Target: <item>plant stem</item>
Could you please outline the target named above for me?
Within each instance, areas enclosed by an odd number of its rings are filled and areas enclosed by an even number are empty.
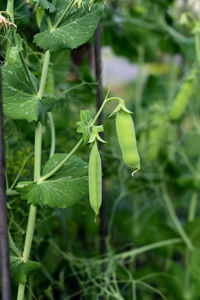
[[[9,231],[8,230],[9,245],[10,247],[17,257],[21,258],[21,254],[19,250],[16,246]]]
[[[50,154],[50,158],[54,155],[55,151],[55,129],[53,117],[51,112],[49,112],[48,115],[50,125],[51,137],[51,145]]]
[[[10,14],[11,22],[14,23],[14,0],[8,0],[7,2],[7,6],[6,11]]]
[[[90,259],[89,261],[91,265],[94,264],[96,265],[101,264],[105,262],[108,262],[111,258],[111,256],[113,260],[123,260],[127,259],[131,257],[136,257],[136,256],[141,254],[158,248],[182,243],[182,239],[178,238],[174,238],[172,239],[165,240],[163,241],[157,242],[134,249],[117,254],[112,255],[102,259]],[[58,253],[62,254],[63,258],[67,260],[68,262],[71,258],[71,257],[59,248],[55,243],[51,243],[52,248]],[[82,263],[82,259],[78,259],[77,262],[81,264]]]
[[[26,234],[24,249],[22,258],[24,262],[27,262],[29,258],[32,243],[35,226],[36,214],[37,210],[36,206],[35,206],[31,204],[29,212],[28,223],[27,227]],[[38,121],[36,126],[35,135],[35,154],[34,175],[34,181],[37,183],[40,177],[41,161],[41,155],[42,135],[42,124]],[[24,298],[25,284],[19,284],[18,289],[18,293],[17,300],[23,300]]]
[[[166,205],[167,208],[170,216],[176,228],[189,250],[191,250],[193,249],[193,245],[190,239],[189,238],[181,225],[179,220],[176,214],[170,198],[165,187],[163,185],[162,189],[164,198]]]
[[[92,127],[94,125],[98,118],[101,114],[106,104],[110,101],[115,100],[119,101],[124,100],[118,97],[112,97],[108,98],[106,97],[102,104],[102,105],[94,118],[90,126]]]
[[[26,262],[28,260],[30,253],[31,246],[32,242],[35,224],[36,214],[36,206],[32,205],[30,207],[28,223],[26,234],[25,244],[24,249],[23,256],[23,260]],[[39,122],[37,122],[37,124],[35,134],[35,155],[34,174],[34,181],[37,183],[40,177],[41,161],[42,132],[42,124]]]
[[[40,182],[44,181],[50,177],[55,173],[63,166],[65,162],[71,158],[71,157],[79,147],[82,143],[83,141],[82,137],[75,146],[71,151],[71,152],[67,154],[65,158],[52,170],[47,174],[40,178],[39,181]],[[111,98],[107,99],[105,99],[101,107],[94,118],[91,124],[90,125],[91,128],[95,123],[102,111],[108,100],[109,101]]]
[[[26,262],[29,258],[32,242],[34,232],[37,207],[31,204],[29,212],[28,222],[25,241],[23,256],[23,261]],[[34,182],[38,182],[40,177],[41,165],[42,132],[42,125],[40,121],[38,121],[36,125],[35,136],[35,153],[34,174]],[[41,78],[40,83],[40,87],[38,92],[38,96],[41,98],[43,95],[45,88],[46,81],[47,77],[50,58],[50,54],[49,50],[45,52]],[[23,300],[24,298],[25,285],[23,284],[19,284],[18,289],[18,293],[17,300]]]
[[[174,238],[176,239],[171,239],[158,242],[154,243],[141,247],[125,252],[121,254],[117,254],[113,256],[113,258],[118,259],[127,259],[127,258],[132,256],[136,256],[143,253],[147,252],[154,249],[166,246],[171,245],[178,243],[182,242],[181,241],[179,238]]]
[[[188,217],[188,221],[192,222],[194,220],[195,216],[196,209],[197,205],[197,193],[196,191],[192,193],[192,197],[190,203],[189,213]]]
[[[23,284],[19,284],[18,289],[17,300],[21,300],[25,298],[24,297],[25,285]]]
[[[65,162],[71,158],[71,157],[79,147],[82,143],[83,141],[82,137],[79,141],[71,151],[71,152],[67,154],[65,158],[52,170],[47,174],[41,177],[40,178],[38,182],[40,182],[40,183],[44,181],[50,177],[54,174],[63,166]],[[110,98],[105,98],[102,105],[91,123],[90,126],[91,128],[94,125],[102,111],[107,103],[112,100],[123,100],[120,98],[116,97],[112,97]]]
[[[60,24],[67,13],[71,8],[73,6],[74,0],[72,0],[66,8],[61,16],[53,27],[53,30],[55,30],[59,25]]]
[[[82,137],[79,141],[71,151],[69,154],[67,154],[65,158],[51,171],[47,174],[40,178],[39,181],[40,182],[44,181],[50,177],[55,173],[63,166],[65,162],[71,158],[71,157],[79,147],[82,143],[83,141]]]
[[[46,16],[47,23],[50,33],[53,29],[50,17],[49,15],[46,15]]]
[[[28,258],[29,258],[32,242],[34,230],[35,226],[36,212],[37,211],[36,206],[32,205],[30,207],[28,223],[26,234],[25,244],[24,248],[23,257],[23,261],[26,262],[27,262]]]
[[[40,87],[38,92],[38,96],[41,98],[43,95],[45,88],[46,81],[47,77],[49,64],[50,60],[50,54],[49,50],[47,50],[44,55],[44,59],[42,73],[40,83]]]

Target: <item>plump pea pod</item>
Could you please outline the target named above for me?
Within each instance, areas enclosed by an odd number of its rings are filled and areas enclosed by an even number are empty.
[[[169,113],[169,119],[175,121],[179,119],[185,110],[190,99],[194,91],[194,86],[196,79],[196,71],[195,69],[189,77],[188,75],[188,77],[181,86],[174,101],[170,112]]]
[[[133,174],[138,170],[140,169],[140,158],[138,152],[136,139],[134,125],[133,121],[131,117],[130,113],[126,112],[122,109],[121,109],[117,112],[116,121],[116,125],[117,135],[119,143],[122,153],[123,159],[126,165],[130,168],[134,170]]]
[[[89,181],[89,194],[90,204],[96,215],[100,214],[99,213],[99,211],[102,201],[102,171],[101,160],[97,145],[97,141],[95,140],[92,147],[89,160],[89,175],[88,173]]]

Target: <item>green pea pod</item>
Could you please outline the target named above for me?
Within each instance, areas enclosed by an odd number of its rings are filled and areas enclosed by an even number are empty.
[[[101,160],[97,145],[97,141],[95,140],[92,147],[89,160],[89,176],[88,174],[89,180],[89,194],[90,204],[96,215],[100,214],[99,213],[99,211],[102,201],[102,171]]]
[[[133,121],[131,117],[130,113],[126,112],[122,109],[121,109],[117,112],[116,121],[116,127],[118,139],[122,153],[123,159],[126,165],[130,168],[134,170],[133,174],[138,170],[140,169],[140,158],[138,152],[136,139],[134,125]]]
[[[194,91],[194,84],[196,80],[196,70],[192,72],[192,73],[184,82],[181,86],[174,101],[170,112],[169,113],[169,119],[175,121],[179,119],[185,110],[190,99]]]

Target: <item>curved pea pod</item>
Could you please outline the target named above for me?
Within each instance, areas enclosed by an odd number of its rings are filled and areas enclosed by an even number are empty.
[[[195,70],[191,73],[190,77],[189,75],[185,81],[184,81],[179,90],[172,105],[172,107],[169,113],[169,119],[175,121],[179,119],[185,110],[190,99],[194,91],[194,87],[196,79],[196,70]]]
[[[133,121],[131,117],[130,113],[126,112],[122,109],[121,109],[117,112],[116,121],[116,127],[117,135],[119,143],[122,153],[123,159],[125,163],[129,168],[133,169],[133,171],[132,175],[137,171],[140,169],[140,158],[138,152],[136,139],[134,125]]]
[[[95,140],[92,147],[89,160],[89,175],[88,173],[89,181],[89,196],[90,204],[96,215],[100,214],[99,213],[99,211],[102,201],[102,171],[101,160],[97,145],[97,141]]]

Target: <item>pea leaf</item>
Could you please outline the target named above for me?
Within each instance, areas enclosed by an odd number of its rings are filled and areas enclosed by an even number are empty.
[[[44,117],[48,111],[52,110],[54,105],[58,99],[53,95],[46,94],[40,99],[36,93],[35,95],[31,85],[26,75],[22,65],[19,59],[13,63],[9,62],[2,68],[3,82],[3,110],[5,115],[13,119],[24,119],[30,122],[35,121]],[[38,88],[38,81],[31,72],[29,74],[33,81],[36,91]]]
[[[53,4],[46,0],[39,0],[38,2],[38,6],[46,10],[49,10],[49,13],[54,13],[56,10],[55,6]]]
[[[45,181],[40,183],[30,182],[22,182],[18,183],[17,188],[22,193],[21,198],[33,204],[42,206],[47,205],[51,207],[65,208],[74,204],[81,199],[87,196],[88,192],[87,172],[87,163],[83,161],[79,158],[74,156],[62,166],[58,172],[49,179]],[[45,164],[43,171],[43,175],[47,174],[59,164],[66,156],[66,154],[56,154]]]
[[[7,51],[6,58],[6,60],[12,63],[18,63],[19,56],[19,52],[23,50],[22,44],[23,42],[23,40],[19,34],[16,34],[15,37],[15,46],[9,47]]]
[[[47,25],[45,18],[41,27],[41,32],[34,36],[34,42],[41,48],[45,50],[49,49],[52,53],[61,49],[74,49],[88,41],[90,39],[94,32],[102,15],[104,4],[95,4],[90,11],[88,8],[89,6],[89,1],[87,0],[85,1],[84,10],[81,6],[79,9],[72,7],[70,11],[66,14],[58,26],[55,26],[57,22],[62,14],[70,4],[72,2],[69,0],[56,0],[54,4],[56,8],[56,13],[52,15],[51,21],[54,29],[50,30]]]
[[[25,284],[28,276],[30,272],[31,273],[35,271],[40,268],[40,264],[37,262],[36,262],[29,260],[26,262],[23,261],[22,258],[14,256],[10,256],[11,275],[14,282],[19,283]]]
[[[90,125],[92,118],[91,112],[87,110],[81,110],[80,113],[80,121],[76,124],[79,125],[79,126],[77,130],[78,133],[82,133],[83,135],[83,140],[86,144],[88,141],[91,133],[90,129]]]

